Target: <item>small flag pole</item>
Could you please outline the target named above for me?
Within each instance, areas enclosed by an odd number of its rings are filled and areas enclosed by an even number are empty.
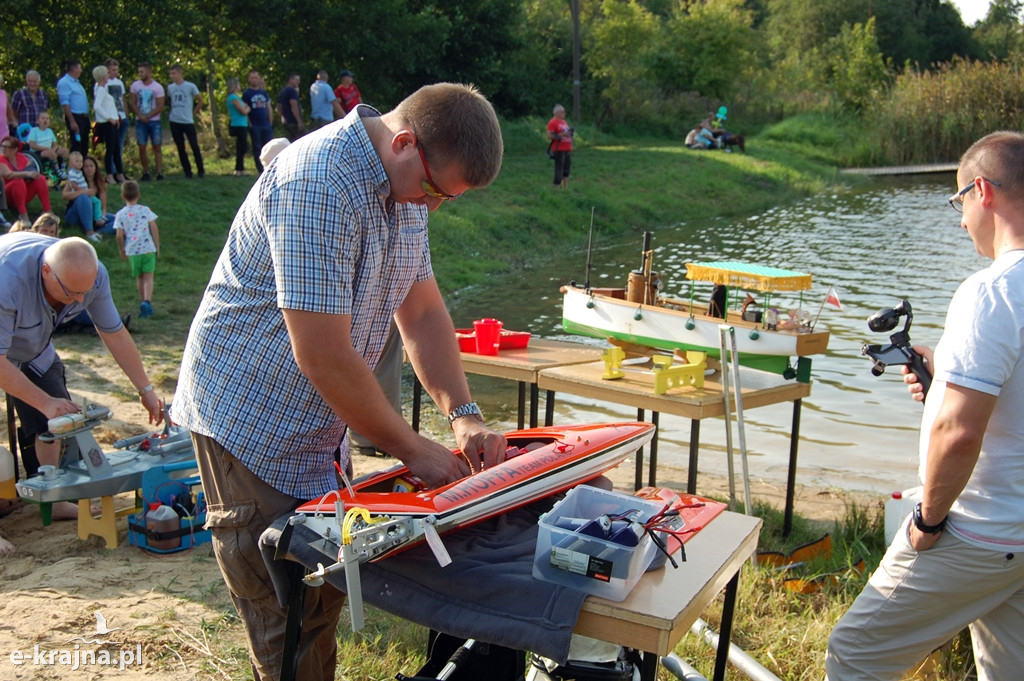
[[[829,297],[829,294],[833,292],[833,287],[834,286],[830,285],[815,317],[814,321],[811,325],[811,332],[815,329],[817,323],[820,317],[820,315]]]

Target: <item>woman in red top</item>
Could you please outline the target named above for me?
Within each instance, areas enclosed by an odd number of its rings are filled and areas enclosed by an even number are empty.
[[[566,189],[571,168],[571,154],[573,147],[572,137],[573,130],[566,121],[566,112],[564,106],[556,104],[553,111],[553,117],[547,125],[547,131],[548,137],[551,141],[551,149],[555,163],[554,176],[554,185]]]
[[[19,220],[31,224],[26,204],[34,198],[38,198],[45,212],[51,210],[48,184],[44,176],[39,173],[28,157],[20,152],[20,143],[13,135],[0,139],[0,176],[4,181],[4,189],[7,202],[17,210]]]

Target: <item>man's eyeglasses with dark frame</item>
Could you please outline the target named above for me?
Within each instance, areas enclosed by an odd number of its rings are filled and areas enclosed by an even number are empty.
[[[963,213],[963,203],[965,195],[976,186],[973,180],[972,182],[956,193],[948,198],[949,205],[958,213]],[[981,179],[997,187],[1002,186],[999,181],[989,179],[982,176]]]

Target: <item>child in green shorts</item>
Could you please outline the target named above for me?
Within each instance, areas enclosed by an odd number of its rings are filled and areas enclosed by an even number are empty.
[[[116,236],[122,258],[127,259],[131,267],[132,276],[136,278],[140,301],[140,317],[147,318],[151,316],[153,311],[151,302],[154,285],[154,276],[156,259],[159,254],[159,233],[156,221],[157,215],[147,207],[138,203],[140,196],[140,190],[137,182],[129,180],[122,184],[121,195],[126,204],[116,215],[115,224]]]

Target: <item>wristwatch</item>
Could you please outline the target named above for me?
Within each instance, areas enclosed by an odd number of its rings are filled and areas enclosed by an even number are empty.
[[[476,416],[483,422],[483,417],[478,405],[474,402],[458,405],[448,413],[447,418],[450,427],[457,419],[468,416]]]
[[[928,525],[924,523],[922,515],[921,503],[918,503],[915,507],[913,513],[913,525],[920,531],[927,534],[939,534],[945,527],[947,518],[945,516],[938,524],[932,525]]]

